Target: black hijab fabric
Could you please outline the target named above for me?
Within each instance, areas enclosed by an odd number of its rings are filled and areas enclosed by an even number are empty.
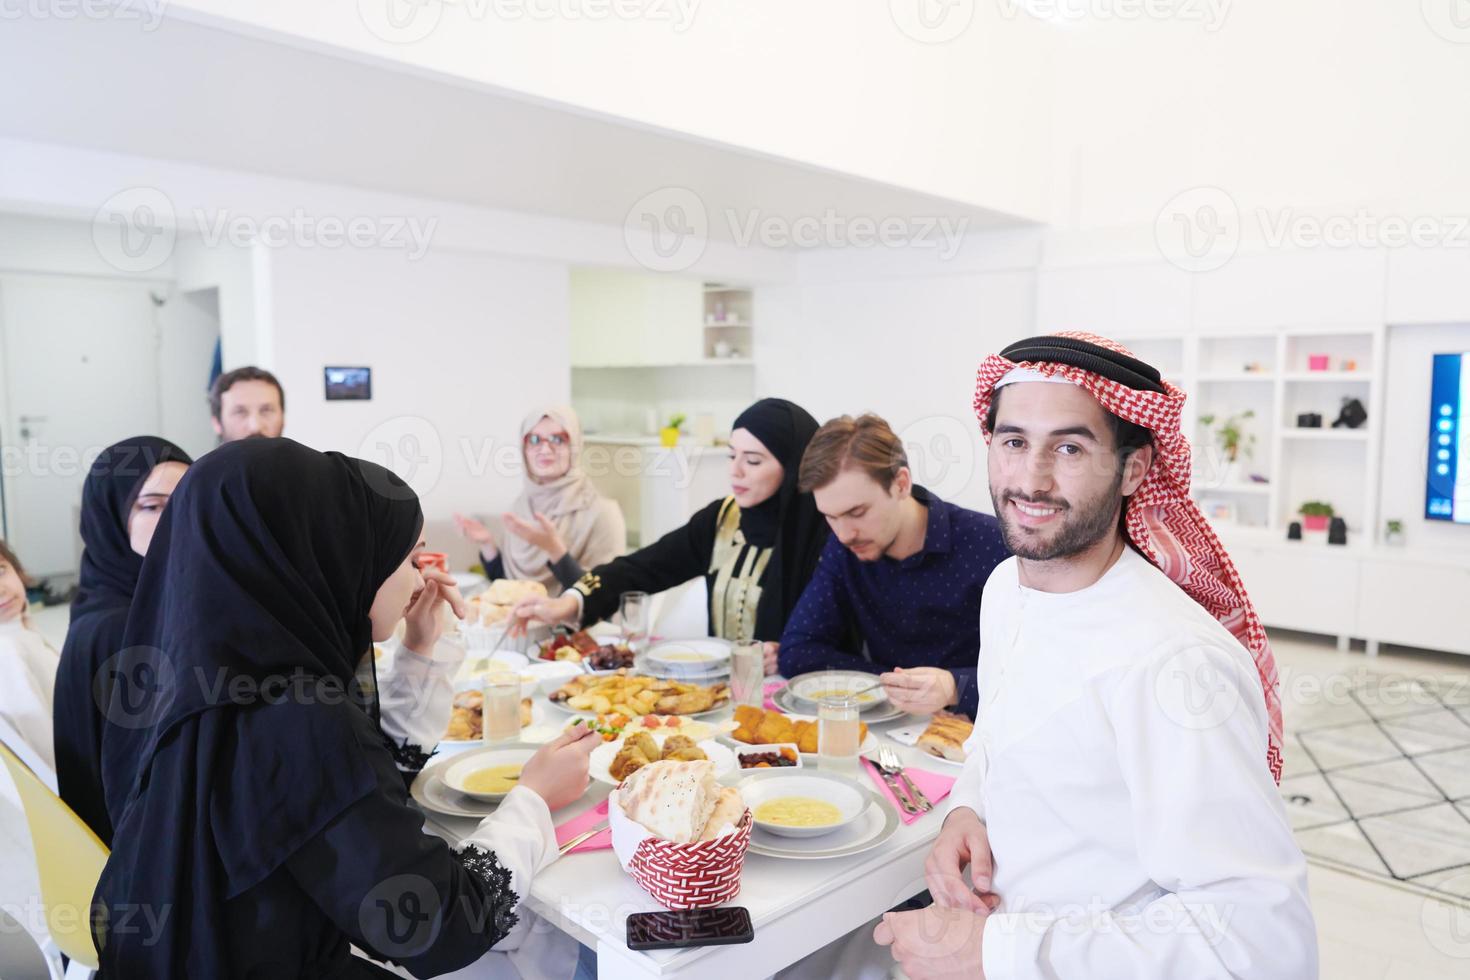
[[[761,547],[774,547],[756,618],[756,636],[779,637],[798,599],[811,578],[830,531],[816,507],[812,494],[796,490],[801,459],[819,424],[807,411],[789,400],[767,397],[748,407],[735,421],[731,429],[745,429],[761,442],[783,467],[783,481],[777,494],[754,508],[741,508],[741,531],[748,543]]]
[[[411,552],[422,527],[422,512],[414,492],[383,467],[336,453],[318,453],[287,438],[244,440],[223,445],[193,465],[171,498],[144,563],[125,636],[126,659],[113,692],[102,749],[107,808],[116,820],[116,843],[98,887],[99,920],[94,926],[105,971],[120,975],[226,975],[223,903],[264,880],[340,813],[375,790],[378,783],[358,741],[363,707],[376,708],[375,693],[356,684],[357,669],[371,653],[370,609],[378,588]],[[140,945],[121,933],[109,944],[108,922],[141,903],[175,911],[159,942]]]
[[[163,462],[193,463],[187,452],[165,439],[142,435],[111,445],[97,457],[83,485],[80,529],[84,547],[77,593],[71,605],[70,622],[59,663],[54,695],[54,737],[60,797],[109,845],[112,828],[104,805],[100,769],[103,717],[93,688],[106,680],[101,674],[108,660],[121,649],[124,627],[143,558],[131,549],[128,527],[129,514],[142,486],[154,468]]]

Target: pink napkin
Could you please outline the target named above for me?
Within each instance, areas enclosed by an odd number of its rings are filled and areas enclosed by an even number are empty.
[[[936,805],[933,812],[939,812],[938,803],[948,795],[956,778],[909,766],[905,771],[912,782],[930,801]],[[900,818],[905,824],[909,824],[926,815],[925,813],[907,814],[903,809],[874,764],[864,759],[864,766],[880,792],[892,803]],[[900,778],[900,785],[904,784]]]
[[[609,803],[608,799],[604,799],[601,803],[583,814],[556,827],[556,838],[558,846],[588,830],[607,819]],[[572,849],[569,853],[611,848],[612,840],[610,828],[606,828]]]
[[[780,710],[774,702],[773,695],[788,684],[784,679],[765,683],[763,690],[764,696],[764,709],[771,711],[778,711]]]

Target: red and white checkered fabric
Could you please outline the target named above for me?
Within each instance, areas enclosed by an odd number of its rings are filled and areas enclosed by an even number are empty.
[[[1152,431],[1155,449],[1154,462],[1137,491],[1130,498],[1124,520],[1130,539],[1141,552],[1225,626],[1251,652],[1263,685],[1269,720],[1268,767],[1278,784],[1282,773],[1283,729],[1277,668],[1264,629],[1246,593],[1239,574],[1211,526],[1189,494],[1192,450],[1181,428],[1181,412],[1187,396],[1176,386],[1164,381],[1165,393],[1138,391],[1078,367],[1051,362],[1014,363],[997,354],[989,356],[979,368],[974,403],[987,444],[993,435],[984,428],[995,385],[1013,368],[1024,367],[1077,384],[1095,397],[1109,412]],[[1066,332],[1055,335],[1083,341],[1129,356],[1131,352],[1114,341],[1085,332]]]
[[[646,839],[640,843],[628,868],[630,874],[652,897],[671,910],[710,908],[731,900],[738,895],[744,856],[748,848],[753,824],[748,809],[735,831],[710,841],[679,844],[654,838]]]

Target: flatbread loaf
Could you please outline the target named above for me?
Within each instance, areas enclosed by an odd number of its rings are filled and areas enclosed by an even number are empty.
[[[624,780],[619,789],[619,802],[627,816],[658,837],[676,843],[688,843],[696,840],[703,831],[719,799],[720,789],[716,781],[713,762],[706,761],[657,761],[642,767]]]
[[[535,581],[504,579],[493,580],[483,595],[483,601],[493,605],[512,606],[526,598],[545,598],[548,594],[546,588],[542,583]]]
[[[713,840],[726,830],[738,824],[745,812],[746,806],[738,790],[733,787],[722,787],[716,805],[698,839],[702,841]]]

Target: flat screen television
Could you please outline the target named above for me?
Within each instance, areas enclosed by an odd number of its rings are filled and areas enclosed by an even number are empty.
[[[1436,354],[1433,358],[1427,468],[1426,518],[1470,525],[1470,352],[1450,354]]]

